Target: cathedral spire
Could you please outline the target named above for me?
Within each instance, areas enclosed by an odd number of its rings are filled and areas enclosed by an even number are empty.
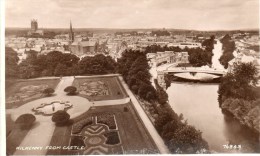
[[[69,37],[69,41],[70,43],[74,42],[74,32],[73,32],[71,20],[70,21],[70,28]]]
[[[72,24],[70,19],[70,32],[72,32]]]

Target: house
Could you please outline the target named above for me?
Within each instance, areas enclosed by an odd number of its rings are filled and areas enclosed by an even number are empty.
[[[96,53],[97,42],[87,41],[82,41],[78,42],[74,42],[70,45],[70,49],[73,54],[80,56],[86,54],[91,54],[89,55]]]
[[[162,64],[169,64],[174,63],[178,64],[189,63],[188,56],[189,58],[188,52],[179,52],[167,51],[163,51],[165,52],[149,53],[146,55],[147,57],[150,61],[152,65],[155,64],[156,66],[160,66]]]

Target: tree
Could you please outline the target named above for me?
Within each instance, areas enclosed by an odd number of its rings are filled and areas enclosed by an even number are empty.
[[[182,123],[177,119],[179,118],[173,118],[172,120],[168,122],[164,125],[163,125],[161,134],[162,138],[166,141],[166,144],[170,142],[169,141],[173,138],[175,133],[176,133],[177,129],[181,127],[182,125]]]
[[[131,89],[136,95],[138,92],[138,86],[136,85],[132,85]]]
[[[259,79],[258,78],[258,70],[255,65],[251,62],[247,63],[235,64],[234,67],[234,71],[233,69],[234,75],[235,77],[236,75],[236,79],[237,79],[239,83],[248,85],[254,87],[255,87]]]
[[[208,51],[212,52],[213,48],[214,50],[215,37],[213,34],[210,38],[211,39],[207,39],[202,42],[202,46],[203,46],[207,47],[205,48],[207,52]]]
[[[42,93],[46,95],[46,96],[50,96],[54,93],[54,89],[50,88],[47,88],[43,90]]]
[[[211,51],[204,50],[200,48],[185,48],[184,50],[188,52],[189,56],[189,59],[188,57],[190,64],[191,64],[196,67],[205,66],[203,65],[208,65],[212,64],[211,59],[212,61],[212,55],[213,57],[212,49],[210,48],[207,49]]]
[[[34,115],[32,114],[24,114],[20,116],[16,119],[15,124],[16,124],[22,129],[29,129],[35,121],[36,119]]]
[[[60,110],[56,112],[55,112],[52,117],[52,121],[56,123],[57,126],[62,126],[68,123],[70,118],[70,115],[65,111]]]
[[[109,56],[105,56],[101,54],[99,54],[92,57],[87,56],[80,60],[79,65],[79,73],[82,74],[103,74],[114,73],[116,68],[116,62]]]
[[[24,61],[20,63],[19,66],[19,71],[18,73],[20,78],[25,79],[33,78],[35,76],[34,72],[35,74],[34,66],[30,64],[26,61]]]
[[[182,153],[193,154],[202,149],[208,149],[208,145],[206,141],[202,139],[201,132],[196,130],[193,126],[185,126],[182,128],[177,129],[173,137],[169,142],[169,150],[173,153]]]
[[[65,92],[67,92],[67,95],[75,95],[77,92],[77,88],[73,86],[69,86],[65,88],[64,91]]]
[[[17,77],[17,73],[18,67],[17,62],[18,64],[19,59],[17,54],[13,49],[9,47],[5,47],[5,56],[6,72],[6,76],[7,78],[11,78],[12,76],[12,78]]]
[[[230,98],[238,98],[246,100],[253,100],[257,98],[257,94],[254,89],[256,86],[258,79],[258,71],[256,67],[251,63],[241,63],[239,64],[235,64],[234,66],[234,70],[223,77],[219,86],[218,92],[219,96],[219,98],[220,106],[225,99]]]
[[[63,76],[67,74],[67,72],[66,74],[67,69],[66,65],[59,63],[56,67],[54,73],[55,76]]]
[[[234,58],[233,53],[236,48],[235,46],[235,42],[233,41],[232,41],[231,37],[227,34],[219,41],[224,45],[222,46],[223,52],[223,53],[219,60],[222,65],[226,68],[228,67],[228,62]]]
[[[163,126],[167,124],[168,122],[172,121],[173,116],[172,116],[171,112],[166,109],[164,110],[159,111],[159,115],[155,120],[155,127],[160,135],[161,133],[162,135]]]
[[[166,104],[168,101],[168,95],[165,90],[164,92],[164,89],[160,88],[158,90],[157,88],[158,102],[161,104]]]
[[[226,70],[228,67],[228,62],[234,58],[234,57],[233,53],[223,53],[220,58],[219,60],[220,62],[224,67]]]
[[[147,93],[145,99],[147,99],[147,101],[152,101],[152,100],[156,99],[156,94],[155,96],[154,92],[150,91],[148,92]]]
[[[163,104],[161,105],[167,104],[168,100],[168,95],[166,91],[159,85],[157,80],[154,80],[155,86],[156,84],[156,89],[157,95],[158,103]]]

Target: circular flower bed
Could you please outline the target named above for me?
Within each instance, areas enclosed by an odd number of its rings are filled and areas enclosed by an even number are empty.
[[[41,105],[37,107],[32,109],[35,113],[36,114],[51,115],[59,111],[65,111],[69,109],[73,106],[69,101],[63,102],[65,101],[54,101],[50,103],[45,103],[39,104]]]

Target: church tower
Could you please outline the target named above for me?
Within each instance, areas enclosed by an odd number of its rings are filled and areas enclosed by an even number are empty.
[[[69,42],[72,43],[74,42],[74,33],[72,28],[72,24],[70,20],[70,27],[69,38]]]
[[[35,32],[36,30],[37,32],[38,27],[38,23],[36,19],[32,19],[31,22],[31,31]]]

